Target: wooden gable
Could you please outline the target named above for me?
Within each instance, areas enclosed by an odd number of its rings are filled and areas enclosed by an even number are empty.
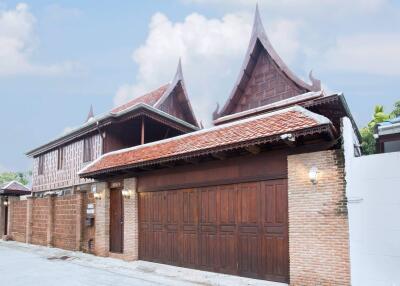
[[[174,78],[172,82],[164,93],[162,97],[157,101],[154,107],[159,109],[171,115],[189,123],[199,128],[198,122],[195,116],[189,100],[186,90],[182,72],[181,61],[179,60],[177,71]]]
[[[286,65],[273,48],[266,34],[262,24],[257,6],[255,17],[251,39],[241,72],[230,97],[220,112],[214,112],[214,119],[239,112],[255,108],[283,100],[312,91],[316,91],[321,90],[320,81],[314,79],[310,73],[311,84],[306,83],[295,75]]]

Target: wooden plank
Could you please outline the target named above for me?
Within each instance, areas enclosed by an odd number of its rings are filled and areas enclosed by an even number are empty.
[[[282,282],[289,282],[289,273],[287,205],[287,183],[285,179],[274,180],[195,188],[189,188],[171,191],[145,192],[139,194],[139,222],[140,228],[139,259],[198,269]]]

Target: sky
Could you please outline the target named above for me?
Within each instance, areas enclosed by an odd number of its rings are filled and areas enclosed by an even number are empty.
[[[249,41],[256,0],[218,0],[89,1],[54,1],[40,0],[20,2],[0,0],[0,171],[27,171],[31,169],[32,160],[24,156],[26,152],[83,123],[92,103],[96,115],[105,113],[115,106],[171,81],[181,57],[187,91],[197,116],[206,126],[210,126],[211,116],[217,102],[223,106],[232,89],[240,70]],[[258,0],[263,23],[272,44],[289,67],[300,77],[307,80],[309,71],[313,70],[314,76],[322,81],[323,88],[328,91],[343,92],[358,126],[362,127],[369,121],[375,104],[381,104],[390,112],[394,102],[400,99],[398,85],[400,78],[400,1],[378,0],[280,0]]]

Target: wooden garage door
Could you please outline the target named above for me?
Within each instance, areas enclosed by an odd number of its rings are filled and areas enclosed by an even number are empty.
[[[139,253],[140,259],[186,267],[282,282],[289,282],[287,203],[287,180],[271,180],[265,181],[189,189],[157,192],[144,192],[139,194],[139,216],[140,224]]]

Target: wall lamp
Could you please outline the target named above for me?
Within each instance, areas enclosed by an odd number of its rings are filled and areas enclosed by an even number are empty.
[[[309,178],[312,184],[317,184],[318,180],[318,168],[315,166],[314,166],[310,168],[309,173]]]
[[[132,191],[130,190],[123,189],[122,192],[123,197],[127,199],[129,199],[131,197],[132,193]]]
[[[95,194],[94,192],[94,198],[97,200],[101,200],[102,196],[101,193],[96,192]]]
[[[8,201],[4,201],[3,204],[4,206],[8,206],[9,205]]]

